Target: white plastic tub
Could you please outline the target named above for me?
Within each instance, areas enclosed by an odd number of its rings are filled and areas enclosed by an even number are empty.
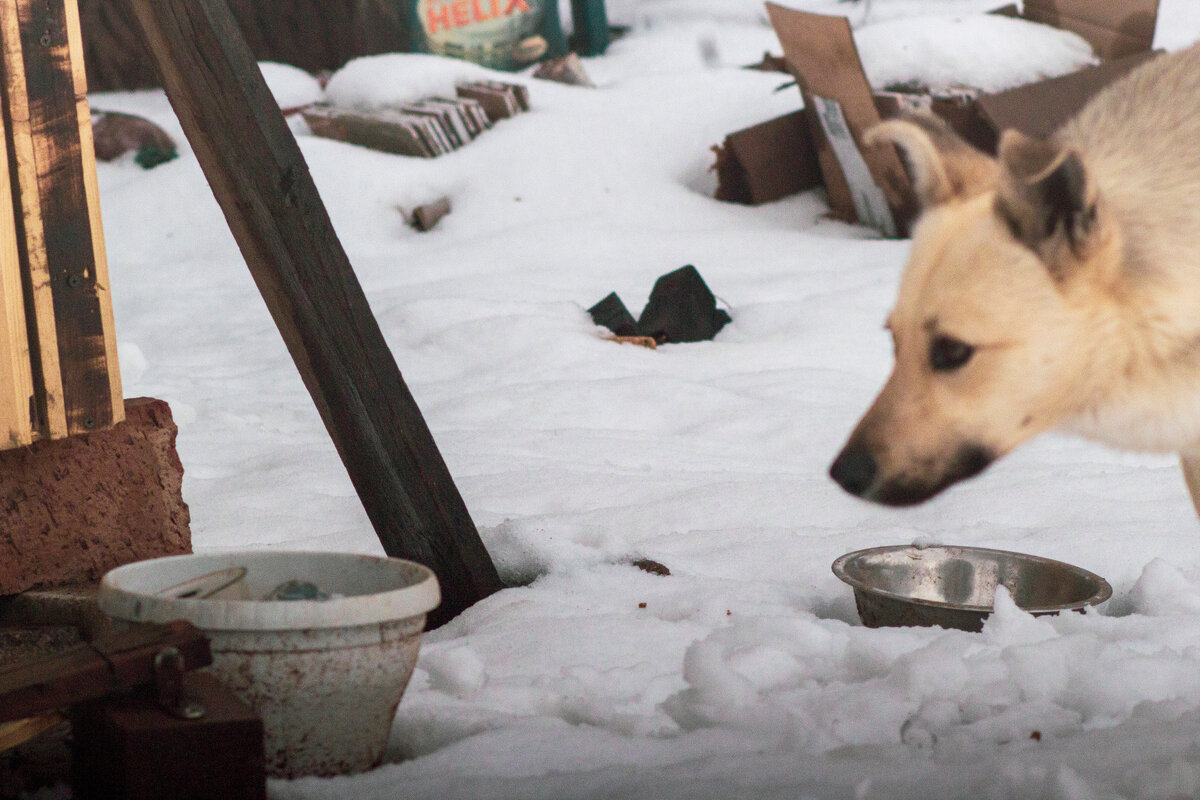
[[[395,711],[414,668],[426,613],[440,603],[439,586],[432,572],[419,564],[398,559],[336,553],[259,551],[166,557],[134,563],[110,571],[103,577],[97,599],[102,610],[115,618],[139,623],[186,619],[210,636],[215,676],[258,711],[264,721],[267,770],[274,776],[329,775],[361,771],[376,766],[386,745]],[[177,598],[159,595],[165,589],[215,571],[239,566],[247,568],[245,578],[213,599]],[[259,600],[288,580],[309,581],[333,597],[325,600]]]

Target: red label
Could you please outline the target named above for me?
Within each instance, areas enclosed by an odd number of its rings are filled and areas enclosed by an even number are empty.
[[[429,0],[427,8],[426,29],[431,34],[436,33],[440,30],[449,30],[519,13],[530,13],[532,9],[527,0]]]

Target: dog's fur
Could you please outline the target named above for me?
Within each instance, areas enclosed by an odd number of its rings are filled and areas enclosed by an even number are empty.
[[[1158,57],[1098,94],[1082,111],[1046,142],[1004,131],[996,159],[971,148],[931,115],[884,122],[869,133],[870,146],[896,144],[906,157],[922,209],[895,307],[886,322],[895,343],[895,369],[830,470],[845,489],[869,500],[899,505],[921,502],[956,481],[969,477],[1034,435],[1058,427],[1122,448],[1180,453],[1194,498],[1200,493],[1200,144],[1200,46],[1186,51]]]

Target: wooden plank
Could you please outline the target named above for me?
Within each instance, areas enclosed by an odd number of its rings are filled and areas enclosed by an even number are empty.
[[[120,372],[108,266],[101,214],[95,152],[92,135],[90,104],[87,98],[87,85],[82,35],[77,0],[64,0],[69,51],[73,76],[76,101],[76,117],[79,133],[86,206],[93,250],[95,275],[94,286],[100,309],[105,368],[108,386],[109,424],[114,425],[124,420],[124,396]]]
[[[32,146],[42,227],[42,245],[49,274],[67,433],[78,433],[111,426],[119,416],[120,403],[114,403],[109,373],[109,356],[115,362],[115,347],[110,324],[106,340],[107,272],[98,262],[95,235],[98,231],[97,194],[85,175],[81,113],[88,108],[75,0],[15,0],[20,27],[21,49],[26,81]],[[22,202],[35,202],[29,187],[22,181]],[[72,49],[79,64],[72,65]],[[90,122],[86,139],[90,146]],[[105,348],[112,343],[112,354]]]
[[[431,627],[443,623],[502,585],[428,428],[401,375],[336,234],[298,146],[224,0],[128,0],[170,100],[260,290],[334,442],[386,553],[430,566],[442,585],[443,605],[428,617]]]
[[[34,436],[34,422],[31,407],[34,392],[25,309],[24,291],[17,242],[17,224],[13,208],[14,197],[10,177],[7,147],[0,147],[0,449],[14,448],[30,444]],[[6,124],[0,118],[0,136],[6,137]]]
[[[50,711],[37,716],[6,723],[0,723],[0,753],[25,743],[66,721],[63,715],[55,711]]]
[[[163,624],[141,624],[124,631],[43,659],[21,662],[0,669],[0,722],[17,720],[145,684],[154,680],[154,656],[165,648],[174,647],[182,653],[185,670],[196,669],[213,663],[208,640],[198,629],[183,620]]]
[[[58,360],[58,348],[49,268],[44,247],[44,232],[35,158],[19,16],[14,2],[0,2],[0,41],[4,70],[4,107],[10,128],[6,142],[12,189],[17,203],[17,244],[22,273],[32,378],[35,391],[36,426],[40,437],[59,438],[66,436],[68,430]]]

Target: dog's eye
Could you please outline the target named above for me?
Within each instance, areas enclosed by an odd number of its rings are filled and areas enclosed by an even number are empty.
[[[935,371],[951,371],[959,368],[969,361],[975,350],[974,346],[948,336],[938,335],[931,341],[929,354],[930,364]]]

